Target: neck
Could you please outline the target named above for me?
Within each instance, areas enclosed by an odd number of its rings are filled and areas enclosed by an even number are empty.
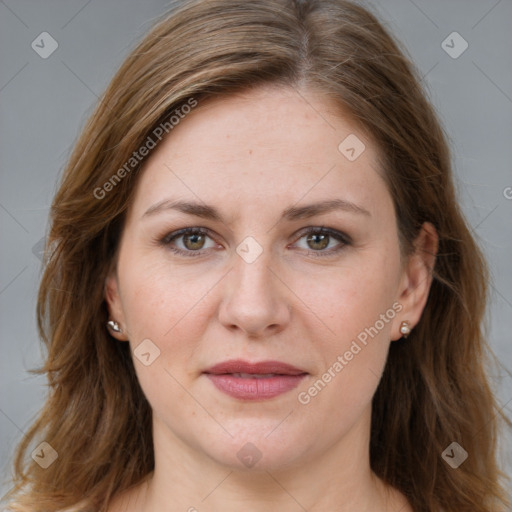
[[[411,511],[403,496],[395,490],[387,486],[371,471],[369,461],[369,427],[363,430],[359,423],[334,446],[320,456],[316,454],[314,458],[304,455],[283,468],[243,469],[225,466],[184,443],[167,429],[158,419],[154,418],[153,430],[155,451],[155,470],[128,498],[130,505],[129,509],[134,512],[172,512],[176,511],[201,512],[249,510],[253,512],[265,512],[272,509],[288,512],[296,512],[300,510],[314,510],[318,512],[370,512],[385,512],[399,509],[403,512]],[[368,414],[360,421],[369,421]],[[118,512],[114,506],[110,512]]]

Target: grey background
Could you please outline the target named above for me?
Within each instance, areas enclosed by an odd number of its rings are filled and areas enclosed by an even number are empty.
[[[105,87],[128,52],[170,4],[157,0],[136,1],[100,0],[43,1],[38,0],[0,0],[0,148],[1,162],[0,185],[0,433],[0,493],[7,491],[13,450],[43,404],[46,391],[46,378],[26,373],[41,363],[41,352],[35,325],[35,303],[41,268],[37,245],[45,234],[49,206],[56,189],[56,183],[78,134]],[[508,369],[512,369],[512,273],[509,266],[512,256],[512,188],[512,148],[512,0],[376,0],[364,2],[378,12],[387,26],[403,43],[423,75],[431,97],[450,136],[459,191],[464,210],[487,255],[493,273],[492,300],[489,310],[490,342],[495,354]],[[501,370],[495,372],[493,381],[502,406],[512,418],[512,376]],[[32,41],[46,30],[60,45],[50,57],[43,59],[31,47]],[[455,30],[469,43],[468,49],[455,60],[440,45]],[[512,474],[512,437],[509,432],[502,440],[501,457],[507,472]]]

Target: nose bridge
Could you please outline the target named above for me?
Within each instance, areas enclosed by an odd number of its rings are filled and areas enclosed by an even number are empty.
[[[273,251],[269,245],[263,245],[263,237],[260,237],[261,243],[253,237],[247,237],[237,246],[234,267],[229,274],[228,280],[219,314],[220,320],[226,327],[231,328],[237,327],[249,334],[260,335],[268,328],[276,329],[281,328],[289,321],[290,306],[283,285],[276,275],[276,269],[279,265],[274,262],[272,257]]]
[[[274,278],[272,270],[272,251],[268,244],[265,248],[251,237],[252,240],[245,239],[237,248],[237,256],[233,274],[236,282],[235,290],[245,293],[249,293],[249,297],[258,298],[258,301],[272,299],[273,291],[272,278]],[[263,294],[263,297],[257,295]]]

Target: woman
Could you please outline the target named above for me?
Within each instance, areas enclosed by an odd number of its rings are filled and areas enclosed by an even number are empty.
[[[181,3],[135,49],[117,73],[78,142],[53,203],[46,264],[38,304],[39,329],[49,351],[45,366],[52,391],[40,416],[19,447],[11,511],[194,511],[241,510],[387,511],[498,511],[507,506],[495,454],[499,413],[486,376],[482,328],[487,282],[486,266],[456,201],[446,139],[411,65],[374,16],[361,7],[341,0],[298,2],[287,0],[231,1],[213,0]]]

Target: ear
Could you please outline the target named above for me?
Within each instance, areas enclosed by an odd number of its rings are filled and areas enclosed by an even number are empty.
[[[399,330],[402,321],[408,321],[411,330],[416,326],[420,319],[428,298],[433,276],[433,271],[436,259],[438,248],[438,235],[434,226],[430,222],[425,222],[414,242],[414,250],[405,263],[400,283],[398,301],[403,307],[393,326],[391,340],[399,340],[402,336]]]
[[[104,296],[109,313],[109,320],[113,320],[117,322],[121,328],[121,332],[115,332],[108,328],[109,334],[120,341],[128,341],[128,336],[125,319],[120,296],[119,291],[119,285],[116,271],[114,267],[110,271],[105,281],[104,292]]]

